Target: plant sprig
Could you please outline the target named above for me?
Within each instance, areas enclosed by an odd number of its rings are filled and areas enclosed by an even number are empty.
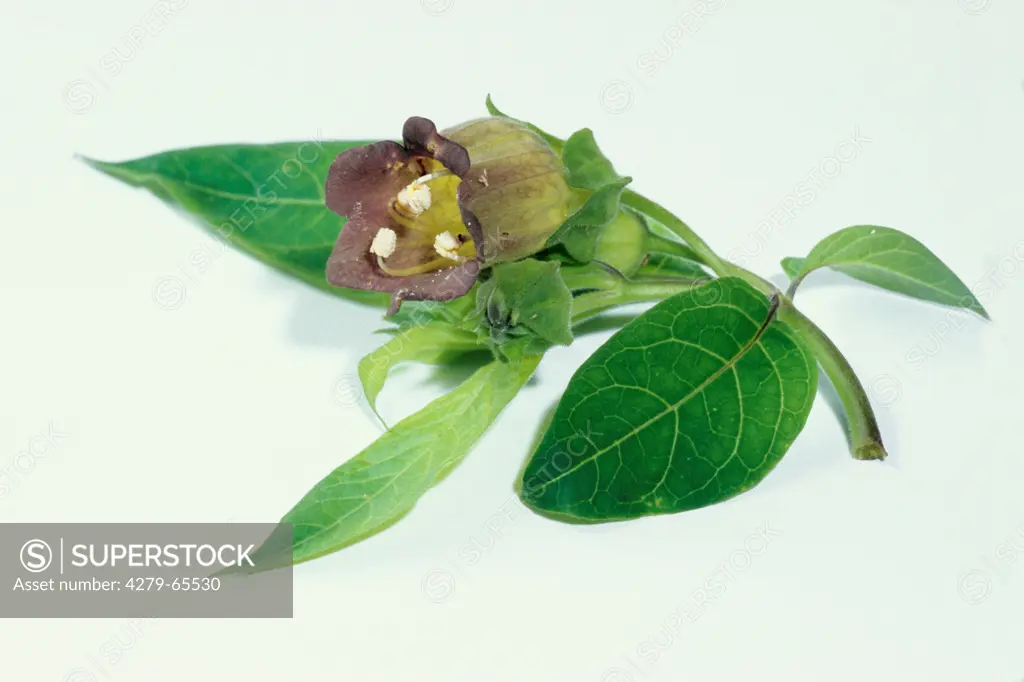
[[[470,352],[490,352],[493,359],[448,394],[392,425],[378,440],[327,475],[281,519],[294,527],[292,555],[267,557],[267,566],[301,562],[333,552],[383,530],[409,512],[417,500],[457,465],[527,381],[550,346],[568,343],[595,318],[624,305],[655,302],[654,306],[626,324],[578,368],[524,468],[517,490],[524,502],[540,513],[571,521],[604,522],[694,509],[722,501],[757,485],[781,459],[804,426],[815,398],[819,365],[842,401],[854,458],[880,460],[888,455],[867,393],[847,359],[823,331],[796,307],[793,299],[801,283],[816,270],[829,267],[867,283],[925,301],[968,309],[987,319],[987,313],[970,289],[923,244],[895,228],[856,225],[827,236],[803,258],[786,258],[781,265],[791,281],[785,293],[760,276],[720,257],[690,226],[666,208],[628,188],[632,177],[621,175],[599,149],[591,130],[583,129],[563,139],[501,113],[488,96],[487,109],[504,127],[517,126],[562,163],[555,196],[567,198],[562,220],[531,254],[503,260],[499,255],[506,239],[519,245],[538,243],[538,222],[526,241],[504,231],[479,265],[467,293],[452,300],[406,301],[394,316],[391,340],[361,360],[358,371],[370,407],[376,412],[376,400],[392,368],[404,362],[443,364]],[[323,181],[342,157],[371,143],[314,141],[268,145],[229,145],[178,150],[122,163],[86,162],[119,180],[148,189],[167,203],[189,213],[235,247],[298,279],[364,304],[387,306],[387,295],[329,286],[323,276],[336,239],[347,228],[345,218],[329,210]],[[426,119],[410,119],[406,134],[429,136],[437,133]],[[461,180],[491,190],[486,170]],[[451,141],[441,136],[431,143],[452,159]]]

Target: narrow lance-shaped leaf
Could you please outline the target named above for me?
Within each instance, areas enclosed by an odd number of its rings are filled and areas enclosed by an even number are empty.
[[[898,293],[924,300],[968,309],[987,319],[988,314],[972,292],[940,259],[918,240],[898,230],[879,226],[864,225],[845,228],[825,238],[812,249],[806,259],[785,259],[782,266],[793,280],[789,290],[794,293],[800,282],[814,270],[824,267],[832,268],[864,282]]]
[[[373,535],[391,525],[412,509],[418,499],[466,456],[471,448],[530,377],[540,360],[540,356],[525,356],[506,363],[495,361],[478,370],[460,386],[401,421],[364,450],[326,476],[283,517],[282,523],[291,524],[294,529],[293,563],[299,563],[333,552]],[[287,562],[288,556],[276,561],[264,558],[264,565],[280,565]]]
[[[326,262],[345,220],[327,209],[324,203],[324,182],[329,166],[338,154],[347,149],[368,144],[362,141],[313,141],[261,145],[242,144],[199,147],[170,151],[120,163],[111,163],[85,159],[90,166],[131,185],[147,189],[170,205],[194,216],[209,229],[236,247],[279,270],[319,288],[350,299],[385,305],[389,297],[382,294],[349,290],[330,286],[325,279]]]
[[[413,362],[435,365],[442,365],[467,352],[483,348],[476,334],[459,329],[444,320],[422,324],[411,324],[394,331],[394,336],[385,344],[360,360],[358,371],[364,394],[371,408],[376,412],[376,399],[385,384],[389,371],[400,363]]]
[[[589,521],[608,521],[689,510],[719,502],[756,486],[779,461],[804,426],[816,393],[817,365],[786,325],[772,319],[773,307],[766,298],[740,279],[725,277],[667,299],[626,326],[597,351],[575,373],[557,409],[555,418],[524,472],[520,495],[529,506],[557,516]]]

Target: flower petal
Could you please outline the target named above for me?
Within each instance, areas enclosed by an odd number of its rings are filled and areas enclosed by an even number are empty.
[[[433,159],[460,178],[470,171],[469,153],[461,146],[440,135],[430,120],[412,116],[403,128],[403,146],[391,141],[380,142],[349,150],[339,155],[330,168],[325,187],[327,208],[349,219],[341,231],[327,264],[327,280],[335,286],[393,293],[389,314],[397,312],[402,300],[449,300],[463,295],[471,289],[480,271],[479,259],[414,275],[390,275],[381,270],[376,255],[369,251],[377,231],[384,227],[392,228],[398,236],[396,251],[385,261],[391,270],[409,269],[438,259],[432,242],[396,223],[388,209],[399,192],[415,179],[434,170],[425,159]],[[477,249],[481,251],[483,233],[474,215],[460,205],[460,215]]]
[[[330,167],[325,185],[326,204],[329,209],[343,216],[350,217],[358,204],[362,204],[363,210],[378,215],[386,215],[388,206],[397,193],[422,173],[416,164],[411,163],[411,158],[406,149],[392,141],[385,141],[347,150],[338,156]]]
[[[368,250],[381,224],[367,219],[367,215],[358,210],[352,215],[340,234],[327,264],[327,279],[332,285],[363,290],[393,293],[389,314],[397,312],[402,300],[426,300],[445,301],[460,297],[471,289],[480,271],[479,259],[473,259],[461,264],[415,275],[403,276],[394,276],[383,273],[377,264],[377,257]],[[437,258],[431,245],[429,251],[430,257]]]
[[[434,123],[428,119],[416,116],[408,118],[403,127],[403,143],[411,156],[425,156],[439,161],[446,168],[460,178],[464,178],[470,169],[470,156],[466,148],[442,135],[438,132]]]

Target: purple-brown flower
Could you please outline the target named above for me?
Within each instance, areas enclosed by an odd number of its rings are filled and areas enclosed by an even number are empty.
[[[389,314],[395,313],[403,300],[449,300],[464,295],[474,284],[482,268],[497,262],[520,259],[542,249],[550,235],[566,220],[571,195],[560,160],[542,138],[513,120],[495,117],[475,120],[440,133],[429,119],[413,116],[403,125],[403,144],[385,141],[345,151],[331,164],[326,183],[326,206],[347,219],[327,264],[327,281],[336,286],[393,293]]]

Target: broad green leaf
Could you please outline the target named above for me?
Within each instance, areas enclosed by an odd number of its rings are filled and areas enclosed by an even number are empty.
[[[565,140],[549,134],[538,127],[528,122],[509,116],[498,109],[489,94],[486,99],[486,107],[489,113],[493,116],[498,116],[517,121],[542,137],[556,153],[560,153],[565,145]]]
[[[584,199],[581,206],[572,213],[569,217],[548,240],[548,246],[562,244],[570,255],[581,264],[589,262],[594,258],[601,229],[613,220],[619,213],[621,195],[626,186],[631,182],[631,178],[625,177],[594,192]]]
[[[804,269],[805,259],[796,257],[788,257],[781,260],[781,265],[785,274],[791,279],[795,278]]]
[[[300,563],[336,551],[377,533],[397,521],[413,508],[417,500],[464,458],[506,405],[527,381],[540,361],[540,356],[528,356],[514,362],[493,362],[481,368],[461,385],[400,422],[360,453],[327,475],[283,517],[282,523],[291,524],[294,529],[293,563]],[[264,559],[264,563],[279,564],[288,562]]]
[[[603,154],[597,144],[592,131],[586,128],[573,133],[566,142],[562,154],[562,160],[566,170],[567,181],[571,186],[596,191],[623,179],[615,170],[612,164]]]
[[[364,394],[371,408],[376,411],[376,399],[384,385],[391,369],[404,362],[416,362],[426,364],[443,365],[466,352],[483,348],[475,334],[457,328],[446,322],[430,322],[426,324],[411,324],[394,331],[394,336],[384,345],[367,355],[359,362],[358,371]]]
[[[480,287],[480,307],[485,310],[492,329],[516,334],[515,328],[521,326],[545,341],[556,344],[568,345],[573,341],[569,325],[572,302],[571,292],[559,272],[561,266],[558,262],[527,259],[519,262],[499,264],[493,267],[492,277]]]
[[[776,465],[804,426],[816,392],[817,364],[785,324],[772,320],[772,306],[764,296],[737,278],[723,278],[669,298],[624,327],[586,361],[574,375],[556,411],[555,419],[524,470],[520,494],[527,505],[559,517],[589,521],[606,521],[690,510],[719,502],[754,487]]]
[[[791,291],[811,272],[819,268],[827,267],[838,270],[854,278],[891,291],[927,301],[970,309],[988,320],[988,315],[981,304],[965,284],[933,253],[919,241],[901,231],[881,226],[862,225],[845,228],[825,238],[814,247],[792,278]]]
[[[189,213],[230,244],[279,270],[323,290],[355,300],[386,306],[389,297],[381,293],[356,291],[330,286],[325,279],[326,262],[345,220],[327,209],[324,203],[324,183],[329,166],[341,151],[369,143],[362,141],[313,141],[261,145],[221,145],[174,150],[120,163],[110,163],[85,158],[89,165],[130,185],[147,189],[173,207]]]

